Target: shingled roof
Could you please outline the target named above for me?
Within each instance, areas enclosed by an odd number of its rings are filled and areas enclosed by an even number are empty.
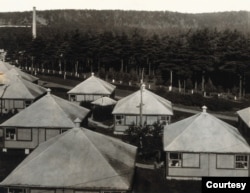
[[[40,96],[46,93],[46,89],[40,86],[29,81],[23,79],[19,76],[18,75],[12,76],[8,76],[8,72],[1,76],[3,76],[3,84],[4,85],[0,86],[0,97],[1,95],[3,99],[35,99]]]
[[[222,121],[210,114],[206,112],[205,106],[203,112],[199,113],[195,115],[172,124],[166,126],[164,130],[164,150],[167,151],[197,152],[202,152],[225,153],[250,153],[250,148],[246,140],[242,137],[237,128],[234,127]]]
[[[114,105],[118,102],[108,97],[102,97],[90,103],[94,105],[105,106],[107,106]]]
[[[35,102],[25,109],[1,124],[1,126],[9,126],[32,127],[47,127],[54,128],[52,127],[59,128],[69,128],[74,127],[74,120],[79,117],[81,121],[87,116],[90,110],[58,97],[49,93],[51,92],[49,90],[47,94]]]
[[[8,72],[8,76],[13,74],[18,75],[24,79],[28,81],[33,82],[38,81],[36,80],[40,79],[34,76],[24,72],[18,68],[5,62],[0,61],[0,73],[5,73],[7,75]]]
[[[97,77],[96,78],[92,72],[92,76],[87,79],[79,84],[77,85],[69,91],[68,90],[68,94],[108,94],[106,95],[112,94],[116,87],[116,86],[113,85]]]
[[[65,188],[95,190],[106,190],[127,190],[131,188],[135,165],[135,159],[137,148],[121,141],[83,128],[74,128],[41,144],[5,179],[1,182],[0,186],[28,187],[51,188]]]
[[[143,107],[143,112],[141,112],[145,115],[173,115],[172,103],[169,101],[163,98],[144,88],[143,87],[141,92],[141,90],[139,90],[124,98],[118,101],[112,113],[113,114],[139,114],[140,112],[139,104],[141,103],[141,99],[142,99]]]

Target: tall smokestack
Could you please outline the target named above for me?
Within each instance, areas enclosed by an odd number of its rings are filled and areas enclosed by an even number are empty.
[[[32,36],[34,40],[36,37],[36,7],[33,7],[33,16],[32,29]]]

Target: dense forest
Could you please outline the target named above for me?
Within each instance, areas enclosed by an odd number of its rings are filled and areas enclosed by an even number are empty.
[[[248,12],[231,12],[207,14],[185,14],[169,12],[103,11],[85,10],[59,10],[38,12],[38,19],[37,38],[32,40],[31,27],[0,27],[0,48],[7,50],[7,59],[14,62],[23,67],[32,65],[37,68],[44,69],[67,71],[75,73],[99,72],[99,75],[105,74],[107,78],[128,81],[137,81],[143,71],[149,80],[156,79],[158,84],[170,85],[170,71],[173,76],[173,85],[183,87],[187,89],[199,89],[203,91],[228,91],[244,93],[250,78],[250,45],[248,29]],[[0,13],[0,25],[30,25],[32,12],[22,12],[20,13]]]

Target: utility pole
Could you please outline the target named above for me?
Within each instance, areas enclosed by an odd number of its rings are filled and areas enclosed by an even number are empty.
[[[145,84],[142,84],[140,90],[140,106],[139,104],[140,112],[140,126],[142,126],[143,122],[142,124],[143,112],[143,93],[145,89]]]

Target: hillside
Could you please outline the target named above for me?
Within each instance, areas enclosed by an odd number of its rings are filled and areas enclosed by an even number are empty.
[[[189,14],[165,11],[156,11],[152,12],[148,11],[132,11],[110,10],[104,10],[100,11],[96,10],[49,10],[47,11],[37,11],[37,19],[38,27],[44,27],[57,30],[64,31],[71,29],[78,29],[81,31],[89,31],[102,32],[107,30],[112,31],[117,33],[122,32],[129,33],[134,31],[135,29],[143,34],[150,35],[154,33],[161,35],[162,34],[174,34],[180,32],[204,28],[216,29],[220,31],[227,29],[236,29],[244,33],[248,33],[250,30],[249,25],[250,19],[249,21],[250,16],[249,12],[244,11],[234,12],[202,13],[204,14]],[[0,26],[15,25],[30,26],[32,21],[32,11],[28,12],[12,12],[0,13]]]

